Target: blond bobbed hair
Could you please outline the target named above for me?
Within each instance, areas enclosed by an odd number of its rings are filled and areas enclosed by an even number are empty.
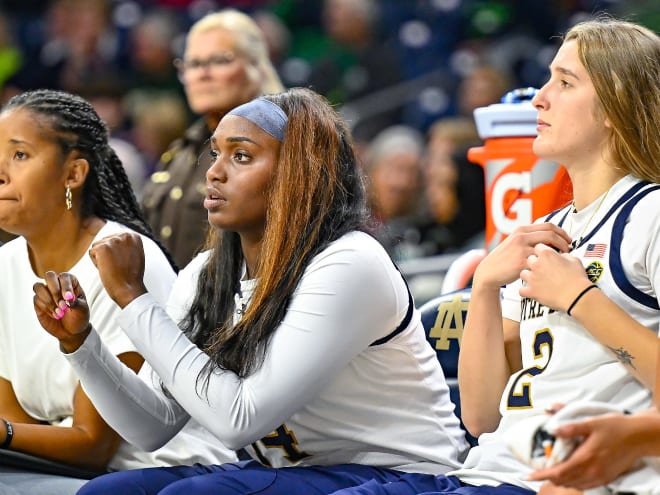
[[[223,10],[211,13],[203,17],[192,26],[187,35],[187,39],[198,33],[214,29],[222,29],[232,34],[236,41],[236,45],[241,54],[246,57],[252,69],[251,77],[260,82],[261,94],[269,94],[282,92],[284,87],[270,59],[265,38],[260,28],[250,16],[235,9],[223,9]]]

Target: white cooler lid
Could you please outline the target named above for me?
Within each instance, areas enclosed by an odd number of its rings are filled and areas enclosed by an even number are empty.
[[[473,111],[478,133],[481,139],[501,137],[514,137],[537,136],[536,126],[537,110],[528,100],[515,103],[504,103],[492,104],[486,107],[477,108]]]

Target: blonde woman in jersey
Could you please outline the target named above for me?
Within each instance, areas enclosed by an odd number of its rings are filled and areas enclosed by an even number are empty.
[[[479,445],[470,451],[463,467],[445,476],[425,477],[340,491],[336,494],[449,494],[530,495],[541,489],[542,481],[529,479],[533,468],[514,455],[508,444],[522,434],[521,425],[533,418],[543,418],[550,406],[584,401],[605,402],[633,412],[649,408],[655,373],[659,323],[660,255],[660,40],[654,32],[635,24],[603,18],[575,25],[567,34],[550,67],[550,77],[532,101],[538,111],[538,135],[533,144],[536,155],[565,164],[573,182],[574,203],[532,225],[519,228],[486,257],[476,270],[459,361],[459,379],[463,420],[471,433],[479,437]],[[507,284],[502,300],[501,286]]]
[[[52,284],[36,287],[36,309],[45,328],[58,338],[96,406],[127,440],[149,449],[166,442],[191,416],[233,449],[245,448],[254,460],[238,464],[152,469],[110,474],[91,481],[78,494],[209,494],[324,494],[373,479],[395,481],[406,473],[442,473],[459,466],[467,447],[441,369],[404,280],[380,244],[365,232],[366,210],[361,174],[348,130],[327,101],[308,89],[297,89],[262,97],[231,110],[220,122],[212,138],[205,205],[216,236],[211,245],[180,273],[169,302],[171,320],[141,282],[142,251],[135,236],[114,236],[95,245],[91,252],[108,292],[122,308],[121,326],[163,381],[155,389],[136,379],[102,345],[79,304],[59,320],[52,320],[50,309],[67,290],[83,295],[72,276],[52,274]]]

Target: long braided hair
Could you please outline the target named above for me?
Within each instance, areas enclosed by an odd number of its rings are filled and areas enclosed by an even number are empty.
[[[109,144],[107,127],[98,115],[91,104],[79,96],[62,91],[46,89],[42,89],[22,93],[11,98],[2,109],[6,110],[24,108],[43,120],[54,132],[56,141],[61,148],[63,156],[76,149],[89,164],[89,172],[82,190],[81,214],[84,218],[95,216],[120,223],[155,241],[163,251],[173,268],[178,269],[171,256],[155,237],[145,219],[120,159]]]
[[[214,230],[206,245],[213,251],[200,275],[194,301],[181,326],[197,346],[203,349],[211,358],[198,377],[198,384],[207,390],[209,376],[217,369],[231,370],[240,377],[247,377],[261,366],[269,342],[285,315],[293,293],[310,261],[332,242],[350,231],[368,231],[368,217],[362,176],[350,134],[345,124],[324,98],[310,90],[296,87],[283,93],[263,97],[278,105],[288,116],[285,139],[281,146],[272,184],[266,193],[269,198],[262,249],[255,275],[258,281],[250,306],[237,324],[233,325],[234,295],[239,289],[243,257],[238,233]]]

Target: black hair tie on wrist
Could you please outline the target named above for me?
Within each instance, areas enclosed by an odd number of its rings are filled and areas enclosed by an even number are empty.
[[[6,429],[6,437],[3,443],[1,444],[0,445],[0,449],[7,449],[10,445],[12,441],[13,437],[13,429],[12,425],[7,419],[1,418],[5,425]]]
[[[599,287],[595,284],[591,284],[591,285],[582,290],[573,301],[569,307],[566,312],[569,316],[571,316],[571,312],[582,297],[590,290]]]

